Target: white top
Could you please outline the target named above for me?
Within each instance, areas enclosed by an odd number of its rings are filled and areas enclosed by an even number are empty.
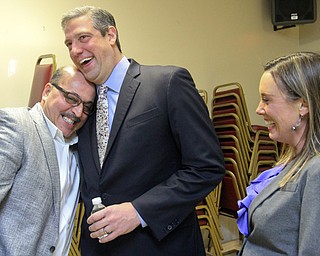
[[[70,149],[70,146],[75,144],[78,142],[78,138],[76,135],[67,141],[64,139],[63,134],[48,118],[44,115],[47,125],[53,138],[57,155],[58,162],[60,174],[60,181],[61,197],[60,210],[59,233],[58,244],[57,242],[56,248],[53,254],[55,256],[66,256],[68,255],[71,243],[73,231],[74,220],[77,208],[79,197],[79,191],[80,177],[79,168],[75,156]]]

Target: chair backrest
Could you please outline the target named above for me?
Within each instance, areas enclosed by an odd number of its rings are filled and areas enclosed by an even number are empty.
[[[52,75],[55,72],[56,68],[56,56],[53,54],[40,55],[36,62],[33,79],[30,93],[28,105],[29,107],[33,107],[35,103],[39,102],[41,100],[41,96],[45,85],[49,82]]]
[[[207,105],[208,101],[208,92],[206,90],[202,89],[198,89],[198,91],[200,95],[203,99],[206,105]]]

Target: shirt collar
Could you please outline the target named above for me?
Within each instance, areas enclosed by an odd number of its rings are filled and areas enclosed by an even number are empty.
[[[121,86],[123,82],[125,76],[129,67],[130,63],[126,57],[124,56],[123,56],[119,63],[116,65],[111,74],[105,83],[109,89],[110,89],[118,93],[120,92]]]
[[[72,138],[66,139],[64,137],[62,131],[55,126],[47,117],[44,113],[42,107],[40,107],[41,111],[42,114],[46,122],[48,128],[50,132],[52,138],[57,141],[61,143],[71,145],[69,146],[76,144],[78,141],[78,136],[75,134],[70,137]]]

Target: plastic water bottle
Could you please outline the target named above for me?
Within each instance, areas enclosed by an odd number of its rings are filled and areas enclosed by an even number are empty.
[[[93,208],[92,209],[91,214],[95,213],[105,208],[105,204],[104,206],[102,203],[101,197],[97,197],[92,199]],[[103,235],[97,238],[101,239],[108,236],[109,234],[107,233]]]
[[[102,203],[101,197],[95,197],[97,198],[93,198],[92,201],[93,207],[91,213],[92,214],[105,208],[105,207]]]

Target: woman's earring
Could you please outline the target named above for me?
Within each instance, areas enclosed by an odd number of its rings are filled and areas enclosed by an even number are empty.
[[[292,131],[296,131],[297,129],[300,125],[303,118],[303,115],[299,114],[299,118],[295,125],[294,124],[291,128]]]

